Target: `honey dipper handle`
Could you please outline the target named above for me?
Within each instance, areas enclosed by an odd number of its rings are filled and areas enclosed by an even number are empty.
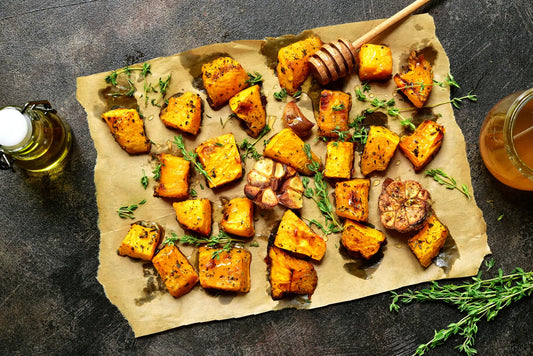
[[[320,84],[325,85],[346,75],[353,70],[356,64],[357,52],[360,47],[408,16],[422,6],[432,0],[416,0],[408,6],[381,23],[352,43],[347,40],[342,38],[334,42],[324,45],[309,58],[310,71]]]
[[[419,8],[427,3],[432,0],[417,0],[412,3],[381,23],[365,34],[351,44],[357,49],[364,44],[369,42],[375,37],[384,31],[393,26],[398,22],[402,20],[408,16]]]

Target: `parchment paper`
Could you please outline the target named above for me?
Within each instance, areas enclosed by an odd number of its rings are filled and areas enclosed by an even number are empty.
[[[431,193],[434,212],[449,229],[450,236],[441,256],[451,260],[451,266],[439,267],[434,263],[427,269],[422,268],[407,246],[405,237],[387,232],[387,244],[379,261],[370,267],[342,254],[340,234],[329,235],[327,251],[323,260],[315,265],[319,280],[310,304],[301,298],[278,301],[271,300],[265,261],[268,235],[275,221],[279,221],[284,210],[279,207],[270,211],[256,210],[256,235],[252,240],[260,246],[246,246],[252,253],[250,292],[242,295],[210,294],[197,285],[190,293],[177,299],[169,295],[150,263],[119,256],[116,251],[134,219],[120,219],[115,209],[147,200],[134,212],[136,219],[158,222],[165,228],[168,237],[172,231],[180,235],[184,232],[177,222],[170,200],[153,197],[154,179],[146,190],[141,186],[142,169],[150,177],[156,163],[150,155],[130,156],[118,146],[100,115],[107,109],[99,90],[107,86],[104,79],[108,72],[77,78],[77,98],[86,110],[90,130],[97,152],[95,179],[101,237],[100,243],[98,279],[110,301],[115,304],[129,322],[137,337],[193,323],[240,317],[289,307],[315,308],[363,297],[426,281],[475,275],[484,256],[490,253],[483,216],[474,199],[468,200],[460,192],[448,190],[422,173],[416,174],[411,164],[398,150],[386,172],[372,175],[369,222],[384,231],[379,221],[377,200],[385,177],[417,180]],[[198,75],[201,63],[221,53],[228,54],[241,63],[248,72],[260,72],[264,78],[262,90],[268,101],[266,107],[268,118],[278,117],[268,138],[282,129],[281,116],[285,104],[273,100],[273,93],[280,90],[277,79],[261,53],[262,41],[239,41],[198,48],[173,56],[151,60],[152,73],[146,79],[156,86],[158,79],[172,75],[167,95],[188,91],[198,92],[204,100],[204,113],[201,131],[196,138],[185,135],[187,149],[192,150],[204,140],[232,131],[239,143],[248,137],[236,119],[230,119],[223,129],[221,121],[225,122],[231,112],[228,106],[214,112],[205,101],[205,95],[193,86],[194,76]],[[449,70],[449,61],[435,34],[433,19],[428,14],[411,17],[392,30],[372,42],[391,46],[394,61],[393,74],[401,71],[411,50],[422,50],[433,65],[435,79],[443,81]],[[445,126],[446,132],[441,150],[427,168],[440,168],[472,190],[469,164],[466,157],[464,137],[455,121],[451,104],[435,107],[433,113],[440,116],[437,122]],[[155,144],[154,151],[168,151],[168,143],[179,132],[166,129],[158,118],[159,108],[145,102],[143,95],[143,79],[132,73],[137,90],[135,94],[144,117],[147,135]],[[222,200],[243,195],[244,179],[228,187],[212,191],[196,172],[189,181],[200,197],[208,197],[213,202],[214,234],[218,229],[218,223],[221,219]],[[344,37],[353,41],[382,20],[312,29],[325,43]],[[385,83],[371,83],[373,93],[380,99],[396,98],[397,107],[409,107],[399,94],[394,94],[395,83],[391,80]],[[356,74],[335,86],[353,96],[352,119],[369,105],[355,99],[354,87],[361,84]],[[304,198],[303,217],[324,221],[313,201]],[[449,89],[434,87],[427,105],[449,100]],[[310,120],[314,118],[310,99],[305,94],[298,104]],[[325,143],[314,140],[315,134],[307,141],[324,162]],[[197,266],[197,248],[189,246],[179,246],[186,256]],[[394,118],[388,118],[388,127],[402,135],[403,129]],[[244,176],[253,166],[253,161],[247,161]],[[357,156],[355,176],[360,176]],[[256,147],[262,152],[263,145],[261,141]]]

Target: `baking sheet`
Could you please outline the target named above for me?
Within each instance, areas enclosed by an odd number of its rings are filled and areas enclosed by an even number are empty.
[[[319,278],[318,285],[310,303],[302,298],[273,301],[270,294],[265,258],[269,231],[285,210],[279,207],[269,211],[256,210],[256,236],[252,239],[258,246],[245,246],[252,254],[250,293],[233,295],[208,293],[198,285],[188,294],[176,299],[167,292],[150,263],[119,256],[116,251],[133,221],[144,220],[160,223],[170,237],[171,231],[180,235],[184,232],[176,220],[171,200],[152,197],[155,182],[152,178],[146,191],[139,183],[144,171],[149,178],[157,163],[151,155],[130,156],[117,145],[100,115],[108,108],[100,91],[109,85],[105,82],[107,72],[77,78],[77,98],[86,111],[90,130],[97,152],[95,179],[99,218],[100,242],[98,279],[110,301],[121,311],[138,337],[193,323],[247,316],[288,307],[311,309],[367,296],[426,281],[475,275],[485,255],[490,253],[483,216],[474,199],[467,200],[460,192],[446,189],[422,173],[415,173],[411,164],[398,150],[385,173],[371,175],[369,222],[384,231],[378,217],[377,200],[385,177],[417,180],[431,193],[434,212],[449,229],[450,237],[439,260],[452,261],[441,267],[434,263],[427,269],[422,268],[407,246],[405,237],[387,232],[387,244],[383,249],[383,256],[372,266],[350,258],[341,252],[340,234],[328,235],[327,250],[323,261],[314,264]],[[195,83],[202,63],[218,55],[227,54],[239,61],[248,72],[260,72],[263,77],[262,92],[267,97],[266,112],[270,119],[278,117],[268,138],[282,129],[281,116],[285,103],[275,101],[272,94],[281,90],[272,68],[272,61],[262,53],[262,45],[280,45],[275,41],[241,41],[205,46],[168,57],[150,60],[152,71],[146,80],[156,85],[159,78],[165,79],[172,74],[167,96],[186,91],[199,92],[205,104],[202,126],[198,136],[183,135],[189,152],[206,139],[232,131],[239,143],[248,137],[237,119],[227,119],[231,113],[228,105],[216,112],[207,105],[205,93],[196,88]],[[393,54],[393,74],[401,71],[411,50],[422,51],[433,65],[435,79],[443,81],[449,70],[449,60],[435,34],[435,27],[431,15],[414,15],[372,42],[390,46]],[[433,114],[440,116],[436,122],[445,126],[446,132],[440,152],[426,168],[441,168],[460,183],[465,183],[472,193],[470,170],[466,155],[464,137],[455,121],[451,104],[433,108]],[[153,151],[168,151],[169,143],[178,132],[165,128],[159,119],[159,108],[145,102],[143,91],[144,80],[134,72],[131,77],[137,89],[135,97],[144,116],[147,135],[155,143]],[[221,219],[222,201],[242,195],[245,178],[230,186],[212,191],[198,173],[193,173],[189,182],[201,198],[209,198],[213,204],[214,234]],[[354,40],[383,20],[377,20],[312,29],[326,44],[341,37]],[[369,105],[355,99],[354,88],[362,83],[355,74],[331,86],[351,94],[353,104],[350,115],[352,119]],[[396,99],[397,107],[409,107],[394,90],[395,86],[392,80],[385,83],[371,83],[371,92],[381,99]],[[136,220],[121,219],[115,211],[121,206],[134,204],[147,199],[134,213]],[[435,86],[426,105],[449,101],[449,89]],[[324,221],[313,201],[304,198],[303,217]],[[311,98],[304,94],[298,104],[306,116],[314,121]],[[314,140],[315,134],[307,141],[324,162],[325,143]],[[179,246],[193,264],[197,264],[197,247]],[[404,130],[394,118],[388,118],[388,127],[401,134]],[[250,159],[245,166],[244,177],[254,164]],[[256,146],[261,153],[263,147],[261,142]],[[283,42],[288,43],[295,39],[285,38]]]

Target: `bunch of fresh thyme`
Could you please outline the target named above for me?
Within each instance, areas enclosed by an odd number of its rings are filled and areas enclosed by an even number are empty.
[[[212,259],[219,259],[222,252],[229,252],[233,247],[237,243],[241,243],[245,241],[233,238],[221,229],[217,235],[210,236],[206,238],[202,238],[191,235],[184,235],[180,237],[174,232],[171,233],[171,237],[166,238],[163,244],[169,244],[174,245],[177,243],[186,244],[196,246],[205,245],[209,247],[221,247],[220,249],[213,251],[212,255]]]
[[[212,178],[204,168],[201,163],[196,160],[198,154],[192,151],[188,151],[186,150],[182,135],[177,135],[179,136],[174,136],[174,140],[173,142],[182,153],[184,158],[185,159],[193,164],[196,171],[201,174],[211,183],[213,183]]]
[[[478,353],[473,347],[478,329],[478,321],[484,318],[488,321],[494,319],[501,310],[525,296],[530,296],[533,291],[533,272],[525,272],[518,267],[510,274],[505,276],[500,268],[497,277],[485,280],[481,280],[481,273],[476,277],[472,278],[473,283],[440,285],[434,281],[431,288],[418,291],[409,290],[405,293],[392,292],[393,301],[390,306],[390,310],[399,311],[398,301],[406,304],[414,302],[439,301],[455,305],[462,312],[468,314],[457,322],[449,324],[447,328],[435,332],[434,336],[428,343],[420,345],[414,355],[422,355],[427,351],[445,342],[450,336],[458,334],[464,337],[464,343],[455,347],[470,356]]]
[[[304,196],[315,201],[319,209],[325,218],[327,227],[319,223],[315,220],[310,220],[310,223],[315,225],[322,230],[325,235],[342,231],[342,225],[337,220],[334,214],[333,206],[329,198],[328,193],[327,184],[324,179],[322,172],[320,170],[320,163],[312,159],[311,149],[309,143],[304,143],[304,150],[311,163],[307,166],[314,174],[314,179],[315,189],[309,187],[309,177],[302,177],[302,182],[304,186]]]

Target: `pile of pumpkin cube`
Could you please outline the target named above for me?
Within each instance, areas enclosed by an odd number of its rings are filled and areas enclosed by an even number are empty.
[[[385,241],[385,234],[368,225],[370,178],[351,179],[354,156],[354,143],[338,141],[336,131],[349,131],[349,112],[351,108],[351,96],[341,91],[322,90],[317,121],[319,135],[328,138],[325,167],[320,163],[324,176],[335,183],[336,214],[345,219],[341,243],[354,256],[369,259],[376,254]],[[251,254],[246,249],[236,246],[215,256],[213,252],[217,247],[199,246],[199,273],[193,267],[175,244],[166,244],[161,248],[164,232],[156,223],[138,222],[133,224],[118,250],[120,255],[151,261],[161,276],[171,295],[178,297],[188,292],[199,282],[203,288],[242,293],[250,291],[250,270]],[[269,244],[267,260],[270,270],[271,296],[276,299],[295,294],[313,294],[317,284],[317,275],[312,263],[322,260],[326,250],[326,241],[316,233],[290,209],[286,209],[274,239]],[[257,137],[266,125],[266,116],[259,85],[249,85],[249,76],[240,63],[229,57],[219,57],[202,66],[202,78],[209,105],[215,110],[229,103],[230,108],[246,125],[250,136]],[[361,159],[361,173],[366,177],[373,172],[386,170],[398,145],[419,172],[439,150],[445,128],[432,121],[424,121],[413,134],[401,137],[383,126],[371,126]],[[178,221],[185,230],[205,237],[211,234],[212,217],[211,202],[207,199],[189,199],[190,161],[167,152],[156,155],[161,165],[159,184],[155,187],[154,196],[177,200],[173,204]],[[241,157],[233,134],[227,133],[210,139],[197,146],[195,150],[199,161],[210,178],[207,183],[211,189],[235,183],[243,174]],[[309,75],[308,59],[323,43],[316,37],[312,36],[306,39],[281,48],[278,55],[277,75],[281,86],[290,95],[294,95]],[[306,152],[304,141],[289,128],[285,128],[268,140],[262,156],[291,167],[300,174],[311,175],[310,164],[321,160],[314,152]],[[142,121],[134,109],[118,109],[102,114],[117,142],[130,154],[150,153],[150,142],[146,137]],[[160,119],[168,127],[196,135],[200,127],[202,118],[202,102],[199,94],[188,92],[182,95],[171,97],[161,111]],[[238,237],[249,238],[254,236],[254,203],[247,196],[231,199],[225,206],[219,229]],[[389,47],[380,45],[364,45],[360,51],[359,73],[361,80],[386,80],[392,76],[392,59]],[[419,68],[415,62],[424,58],[412,54],[409,64],[411,70],[395,79],[400,87],[407,86],[403,92],[418,107],[422,107],[432,86],[419,90],[408,86],[419,79],[409,77]],[[444,243],[441,233],[437,238],[428,237],[426,226],[413,239],[430,247],[433,255]],[[433,257],[412,249],[426,268]]]

